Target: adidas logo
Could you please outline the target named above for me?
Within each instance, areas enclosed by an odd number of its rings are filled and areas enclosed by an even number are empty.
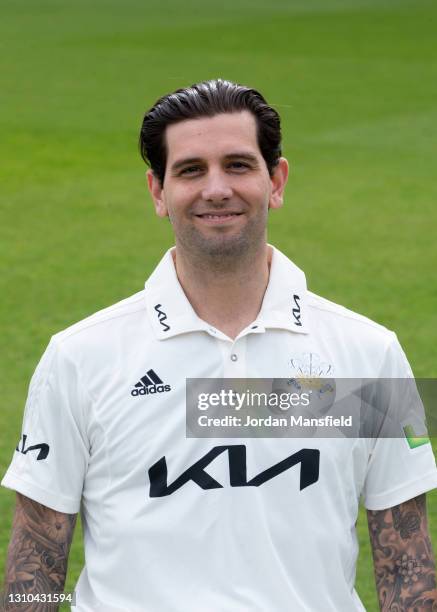
[[[171,391],[171,386],[163,383],[159,376],[154,372],[151,368],[140,380],[135,386],[131,393],[132,396],[144,395],[167,392]]]

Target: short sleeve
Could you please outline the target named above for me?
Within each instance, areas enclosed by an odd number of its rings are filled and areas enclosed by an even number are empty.
[[[380,376],[381,382],[385,387],[381,395],[386,405],[381,408],[389,416],[386,425],[389,437],[377,437],[374,442],[368,464],[362,495],[365,507],[370,510],[382,510],[399,504],[437,487],[437,469],[431,443],[425,438],[411,438],[411,430],[422,436],[426,431],[425,414],[418,395],[411,368],[403,351],[394,333],[386,353]],[[385,384],[391,379],[391,384]]]
[[[53,337],[35,371],[30,384],[24,415],[21,438],[16,447],[11,463],[1,484],[59,512],[74,513],[79,512],[83,486],[89,458],[89,444],[86,433],[86,408],[89,401],[83,388],[80,383],[78,372],[73,362],[65,355],[60,341]]]

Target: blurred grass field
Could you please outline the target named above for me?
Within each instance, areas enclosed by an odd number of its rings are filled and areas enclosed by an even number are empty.
[[[50,335],[87,315],[139,290],[173,238],[168,223],[155,218],[145,187],[145,169],[137,151],[137,135],[143,113],[161,94],[196,81],[220,76],[258,87],[282,115],[285,154],[293,165],[284,209],[271,215],[269,239],[306,271],[310,290],[362,313],[396,331],[417,376],[437,377],[437,271],[436,224],[437,82],[436,3],[430,0],[278,0],[272,4],[259,0],[226,0],[219,5],[202,1],[78,0],[71,4],[56,0],[3,0],[0,10],[1,139],[0,144],[1,219],[1,350],[0,473],[5,473],[18,438],[28,381]],[[358,527],[362,546],[356,586],[368,611],[377,610],[366,524],[362,513]],[[0,573],[2,577],[14,501],[12,492],[0,490]],[[72,550],[66,590],[72,590],[83,562],[78,529]],[[427,496],[434,545],[437,549],[437,497],[435,492]]]

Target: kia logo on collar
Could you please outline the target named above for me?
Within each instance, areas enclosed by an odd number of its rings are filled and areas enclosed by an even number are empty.
[[[292,310],[292,313],[295,320],[294,323],[297,326],[302,326],[301,317],[300,296],[294,293],[293,298],[293,299],[295,306]]]
[[[167,315],[161,310],[162,306],[161,304],[155,304],[154,308],[158,315],[158,318],[160,323],[163,328],[164,332],[166,332],[170,330],[170,326],[166,323],[165,322],[167,319]]]

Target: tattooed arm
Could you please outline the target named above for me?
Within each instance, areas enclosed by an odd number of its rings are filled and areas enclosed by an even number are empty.
[[[424,494],[389,509],[378,511],[367,511],[369,530],[373,556],[376,584],[381,612],[437,612],[437,597],[435,564],[428,529],[426,511],[426,498]]]
[[[9,612],[53,612],[58,609],[57,605],[50,605],[46,603],[9,603],[9,594],[36,594],[63,593],[69,551],[77,515],[60,513],[17,493],[17,500],[6,568],[5,589],[5,609]]]

